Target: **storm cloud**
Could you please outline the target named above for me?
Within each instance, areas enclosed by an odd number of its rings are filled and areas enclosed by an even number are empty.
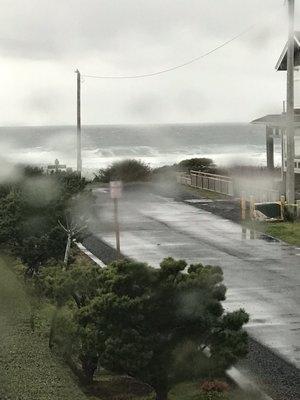
[[[74,69],[78,68],[85,74],[115,75],[147,73],[179,64],[210,50],[253,24],[254,28],[238,40],[199,62],[166,75],[134,81],[85,80],[83,84],[83,123],[179,122],[246,121],[261,111],[277,112],[284,95],[284,74],[274,72],[274,66],[285,42],[287,34],[286,10],[282,0],[213,0],[52,0],[2,0],[0,18],[0,61],[3,68],[0,80],[2,88],[0,100],[1,117],[0,124],[74,124],[75,102],[75,82]],[[9,102],[5,94],[9,92]]]

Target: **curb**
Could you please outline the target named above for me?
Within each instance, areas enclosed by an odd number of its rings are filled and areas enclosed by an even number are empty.
[[[259,396],[261,400],[273,400],[273,399],[260,389],[257,384],[254,383],[249,379],[239,370],[235,367],[231,367],[226,373],[241,389],[254,395]]]
[[[81,243],[77,242],[75,242],[76,246],[85,254],[93,261],[102,268],[106,267],[107,265],[92,253]]]

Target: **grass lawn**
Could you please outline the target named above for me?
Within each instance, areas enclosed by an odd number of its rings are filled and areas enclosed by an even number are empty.
[[[12,400],[87,400],[87,398],[75,382],[68,368],[48,350],[48,338],[39,332],[32,332],[30,321],[30,302],[21,281],[13,270],[17,263],[12,258],[2,254],[0,258],[0,342],[0,398]]]
[[[287,222],[283,222],[281,223],[267,223],[263,225],[264,228],[264,232],[269,235],[273,236],[292,245],[300,246],[300,222],[293,222],[295,223]]]

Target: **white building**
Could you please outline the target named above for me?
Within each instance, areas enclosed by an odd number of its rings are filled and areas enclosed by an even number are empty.
[[[274,138],[281,138],[282,158],[282,172],[286,172],[286,114],[284,111],[282,114],[271,114],[252,121],[252,123],[263,124],[266,126],[266,141],[267,165],[270,170],[274,169]],[[294,36],[295,49],[294,54],[295,54],[294,91],[295,125],[295,158],[294,162],[295,167],[296,179],[298,181],[300,177],[300,31],[297,31]],[[287,71],[287,43],[276,65],[276,71]]]
[[[58,159],[56,159],[54,164],[48,165],[47,168],[47,172],[48,174],[62,172],[68,172],[73,170],[69,168],[64,164],[60,164]]]

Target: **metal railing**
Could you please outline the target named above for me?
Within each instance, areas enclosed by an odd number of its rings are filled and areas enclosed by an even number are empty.
[[[245,183],[230,177],[226,176],[191,170],[189,173],[185,172],[181,172],[177,174],[177,182],[181,184],[200,189],[211,191],[229,196],[243,197],[247,201],[255,201],[256,203],[275,202],[280,201],[280,190],[266,187],[265,188],[257,187],[248,187],[247,182]]]
[[[190,173],[178,173],[177,178],[178,183],[179,183],[193,187],[206,190],[211,191],[222,194],[232,196],[234,195],[234,187],[232,178],[225,176],[208,173],[197,171],[190,171]]]

